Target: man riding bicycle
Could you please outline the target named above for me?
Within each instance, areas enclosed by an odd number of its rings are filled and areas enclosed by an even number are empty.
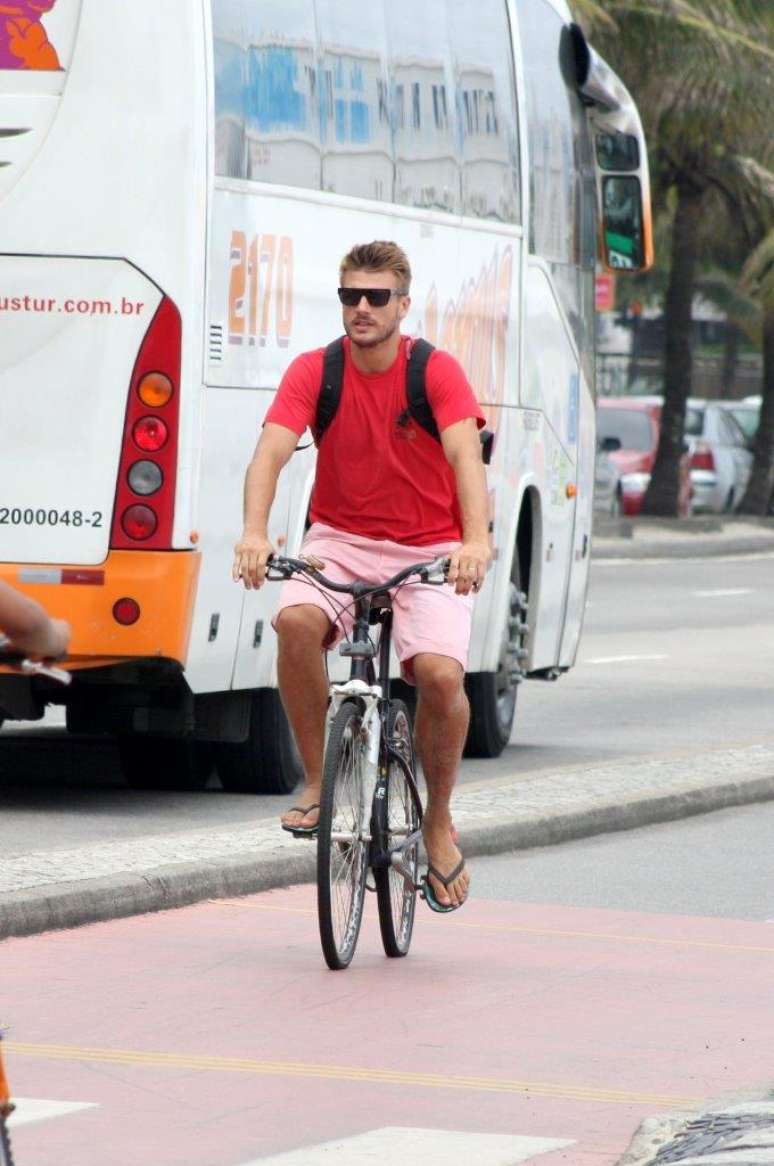
[[[429,793],[422,827],[432,893],[442,910],[461,906],[468,894],[469,876],[452,830],[450,802],[468,729],[469,709],[463,683],[469,643],[473,595],[483,583],[491,555],[488,535],[489,501],[478,433],[485,420],[461,366],[449,353],[433,349],[426,366],[424,390],[440,439],[433,437],[406,408],[406,375],[413,342],[399,330],[410,308],[411,269],[407,256],[394,242],[375,242],[354,246],[341,262],[339,291],[345,335],[342,393],[333,418],[320,437],[318,407],[325,357],[323,348],[294,359],[282,379],[245,478],[244,532],[235,549],[234,576],[249,589],[262,586],[273,547],[268,537],[268,519],[279,475],[306,429],[318,429],[318,458],[303,554],[324,561],[326,575],[336,582],[385,579],[411,563],[447,553],[451,560],[447,587],[405,586],[394,595],[394,641],[404,678],[418,687],[415,740]],[[305,783],[298,805],[282,815],[282,825],[296,833],[313,833],[317,826],[328,687],[322,653],[351,630],[351,612],[335,620],[329,598],[295,578],[283,584],[277,615],[279,689],[304,765]]]

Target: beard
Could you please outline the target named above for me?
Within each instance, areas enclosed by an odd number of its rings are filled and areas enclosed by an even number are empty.
[[[378,346],[391,338],[399,328],[400,321],[396,315],[395,319],[379,328],[367,338],[360,337],[354,331],[353,325],[354,321],[344,324],[345,331],[352,344],[361,348],[370,348]]]

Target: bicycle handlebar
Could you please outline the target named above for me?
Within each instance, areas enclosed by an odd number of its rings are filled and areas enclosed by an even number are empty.
[[[13,668],[25,675],[42,676],[53,680],[65,686],[70,684],[72,679],[71,674],[63,669],[54,667],[49,660],[33,660],[27,657],[25,653],[13,647],[11,640],[0,633],[0,664]]]
[[[390,579],[377,583],[357,581],[348,584],[338,583],[328,579],[322,572],[321,568],[325,565],[314,560],[296,559],[284,556],[272,555],[268,561],[266,578],[272,580],[288,579],[294,574],[305,574],[326,588],[335,592],[350,594],[359,598],[393,589],[414,574],[418,575],[423,583],[431,585],[443,585],[450,565],[449,556],[440,556],[428,562],[417,563],[405,568]],[[442,575],[434,580],[431,575]]]

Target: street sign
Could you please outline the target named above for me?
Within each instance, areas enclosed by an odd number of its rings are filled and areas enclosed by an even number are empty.
[[[595,307],[598,312],[609,311],[614,310],[615,302],[615,275],[610,273],[596,275],[595,280]]]

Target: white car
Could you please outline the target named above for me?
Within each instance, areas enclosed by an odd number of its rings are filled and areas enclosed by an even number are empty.
[[[686,408],[685,436],[689,444],[692,489],[692,509],[694,513],[702,512],[729,513],[735,509],[744,494],[751,471],[753,456],[744,432],[732,413],[719,402],[690,398]]]
[[[719,400],[717,404],[732,415],[743,431],[748,442],[752,448],[756,436],[759,424],[761,407],[761,396],[751,396],[740,400]]]

